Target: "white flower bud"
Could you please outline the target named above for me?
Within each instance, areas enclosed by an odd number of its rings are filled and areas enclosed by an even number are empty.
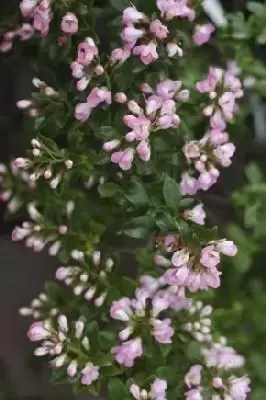
[[[98,266],[100,264],[101,256],[101,252],[99,251],[94,251],[92,255],[92,260],[95,266]]]
[[[18,100],[16,104],[19,109],[25,109],[32,105],[32,101],[28,100],[20,100],[19,102]]]

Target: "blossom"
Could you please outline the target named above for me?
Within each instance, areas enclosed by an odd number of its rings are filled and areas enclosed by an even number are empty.
[[[122,345],[117,347],[112,348],[111,353],[115,356],[116,360],[119,364],[122,364],[127,367],[132,367],[134,364],[135,359],[141,357],[143,353],[142,345],[142,341],[141,338],[136,338],[129,341],[122,343]]]
[[[201,264],[207,268],[213,268],[217,266],[220,262],[220,257],[219,250],[218,252],[214,245],[209,245],[211,246],[204,247],[201,251],[201,255],[200,260]]]
[[[151,389],[149,394],[152,400],[166,400],[167,383],[168,382],[164,380],[157,377],[151,385]]]
[[[81,382],[83,385],[92,385],[90,384],[99,378],[99,368],[100,367],[96,366],[90,362],[88,363],[87,363],[85,367],[82,371],[82,375]]]
[[[160,20],[156,19],[157,20],[152,21],[150,25],[150,31],[155,34],[155,36],[159,39],[163,39],[167,38],[168,33],[169,33],[168,29],[165,25],[164,26]]]
[[[86,121],[89,117],[91,112],[91,108],[87,102],[85,103],[80,103],[76,105],[75,110],[75,118],[80,121]]]
[[[114,163],[118,164],[122,170],[128,170],[132,167],[132,163],[134,158],[134,150],[130,148],[127,149],[123,151],[114,152],[111,157],[111,161]]]
[[[184,399],[189,400],[203,400],[203,398],[201,394],[201,388],[197,388],[195,389],[189,390],[189,391],[185,393],[186,398]]]
[[[134,46],[133,53],[135,55],[139,55],[142,62],[146,65],[151,64],[151,63],[159,58],[159,56],[157,52],[157,48],[156,43],[155,43],[151,41],[147,44],[142,44],[135,47]]]
[[[87,98],[87,102],[90,108],[94,108],[96,107],[103,102],[105,102],[109,104],[111,103],[111,93],[107,88],[103,87],[99,88],[94,88],[90,93]]]
[[[28,17],[31,16],[39,0],[22,0],[20,3],[20,8],[21,12],[24,17]]]
[[[249,386],[250,384],[250,379],[247,377],[242,377],[240,378],[234,378],[230,380],[229,381],[230,386],[229,393],[233,400],[243,400],[247,399],[248,394],[251,390]]]
[[[121,34],[121,38],[126,42],[130,43],[134,43],[143,36],[145,32],[141,29],[138,29],[133,26],[134,25],[129,25],[124,28]]]
[[[199,204],[190,210],[186,210],[184,213],[184,216],[194,222],[200,225],[204,225],[205,223],[206,214],[203,207],[203,204]]]
[[[52,13],[50,7],[50,1],[48,0],[43,0],[34,8],[33,13],[33,19],[34,17],[33,24],[34,28],[39,31],[43,36],[47,35],[49,31],[49,27],[52,16]]]
[[[215,30],[215,28],[213,24],[209,23],[208,24],[200,25],[196,25],[195,30],[193,37],[193,39],[194,43],[198,46],[200,46],[206,43],[210,40],[211,35]]]
[[[168,319],[161,320],[157,319],[153,319],[151,322],[152,326],[152,330],[151,332],[157,342],[163,344],[168,344],[172,343],[172,337],[174,333],[174,330],[171,325],[171,320],[167,318]]]
[[[195,178],[191,176],[186,172],[185,171],[182,175],[182,179],[180,185],[181,194],[184,196],[187,195],[195,195],[198,189],[198,184],[196,178]]]
[[[126,7],[128,8],[124,9],[123,14],[122,21],[123,19],[123,24],[128,25],[140,22],[141,20],[145,18],[145,15],[137,10],[135,7]]]
[[[192,386],[199,386],[201,382],[201,374],[202,366],[200,365],[195,365],[191,367],[190,368],[184,379],[185,383],[190,390]]]
[[[62,32],[66,33],[71,35],[77,33],[78,29],[78,20],[75,14],[70,12],[63,16],[61,23],[61,28]]]
[[[93,39],[89,37],[79,44],[78,48],[78,52],[77,61],[80,64],[85,66],[90,64],[94,58],[94,57],[98,55],[98,49]]]
[[[233,348],[229,347],[225,347],[217,346],[218,347],[213,347],[209,349],[205,348],[201,350],[204,357],[206,364],[208,368],[216,367],[225,370],[229,370],[235,368],[240,368],[244,366],[245,360],[243,356],[237,354]]]
[[[130,318],[132,314],[131,302],[129,298],[124,297],[117,301],[115,301],[113,302],[110,310],[110,314],[112,318],[117,320],[124,321],[129,321]]]
[[[47,338],[49,336],[49,332],[47,328],[45,326],[44,322],[34,322],[30,327],[28,331],[28,339],[29,337],[30,341],[36,342],[34,341],[40,341]]]

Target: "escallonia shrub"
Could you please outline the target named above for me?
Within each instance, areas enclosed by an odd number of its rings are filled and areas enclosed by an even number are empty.
[[[245,400],[250,392],[250,381],[244,368],[245,361],[217,330],[212,322],[213,309],[208,294],[211,289],[220,289],[222,273],[221,259],[236,256],[237,248],[233,242],[219,236],[217,229],[209,224],[198,194],[213,187],[219,178],[221,169],[231,165],[235,147],[230,138],[230,131],[241,117],[241,105],[244,101],[244,87],[234,68],[215,55],[212,65],[207,55],[213,50],[209,43],[215,42],[215,28],[203,10],[200,0],[148,0],[144,1],[111,0],[98,6],[91,1],[21,0],[20,5],[20,24],[4,33],[0,48],[6,54],[14,47],[37,41],[37,48],[32,57],[39,72],[47,64],[54,74],[49,74],[48,81],[34,77],[31,97],[17,101],[17,105],[29,118],[32,136],[27,154],[11,160],[10,165],[1,165],[1,200],[6,202],[9,214],[20,212],[29,215],[21,225],[15,228],[12,234],[13,241],[24,241],[26,246],[38,252],[46,248],[50,255],[58,257],[62,264],[55,273],[56,283],[46,283],[44,292],[27,307],[21,308],[20,313],[35,319],[28,332],[29,339],[38,344],[33,354],[48,358],[52,371],[53,383],[70,382],[76,394],[86,391],[99,398],[106,397],[111,400],[202,400]],[[105,24],[104,35],[108,50],[102,50],[97,27]],[[69,73],[61,83],[59,61],[67,65]]]

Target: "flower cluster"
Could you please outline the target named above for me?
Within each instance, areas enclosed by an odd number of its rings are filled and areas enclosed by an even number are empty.
[[[50,224],[38,210],[34,203],[30,203],[27,207],[28,213],[32,221],[23,222],[21,227],[19,226],[15,227],[12,233],[12,240],[16,242],[26,239],[25,243],[27,247],[32,248],[35,252],[39,252],[43,250],[49,243],[50,245],[48,251],[51,256],[57,255],[62,245],[62,240],[63,236],[67,234],[68,230],[68,226],[63,224],[58,226]]]
[[[207,77],[196,85],[198,92],[209,94],[209,98],[211,99],[212,103],[203,110],[203,114],[208,117],[215,117],[212,125],[224,125],[220,130],[225,129],[224,123],[232,120],[237,110],[236,104],[236,100],[243,97],[243,91],[241,81],[233,74],[231,72],[225,71],[219,68],[212,68],[211,66]]]
[[[48,315],[50,317],[54,317],[58,315],[59,311],[56,307],[52,300],[44,293],[40,293],[37,298],[34,298],[31,302],[29,307],[22,307],[19,311],[21,316],[32,316],[33,318],[38,320],[44,318]]]
[[[70,170],[73,166],[73,161],[67,158],[64,150],[57,149],[53,148],[49,148],[46,144],[39,139],[35,139],[37,138],[31,140],[32,149],[31,153],[34,158],[24,158],[20,157],[13,160],[13,163],[16,168],[21,169],[29,174],[29,181],[36,182],[42,176],[49,184],[52,189],[56,189],[62,180],[64,176],[66,171]]]
[[[82,365],[80,359],[82,358],[89,359],[90,342],[84,331],[85,327],[85,323],[83,320],[79,320],[70,325],[65,315],[59,315],[55,324],[53,324],[51,320],[39,321],[32,324],[28,332],[29,339],[33,342],[42,342],[40,346],[35,351],[35,356],[41,356],[48,355],[52,357],[51,365],[55,368],[60,368],[65,367],[68,377],[77,377],[83,385],[90,385],[91,383],[99,378],[99,367],[95,365],[91,362],[87,362]]]
[[[20,9],[23,17],[28,20],[33,21],[33,26],[36,31],[40,32],[42,36],[46,36],[48,34],[49,30],[50,23],[52,19],[53,15],[51,8],[51,4],[50,0],[22,0],[20,4]]]
[[[136,384],[132,384],[130,387],[130,392],[134,399],[139,400],[167,400],[166,394],[167,388],[167,383],[165,380],[158,378],[157,377],[151,385],[149,391],[142,389]]]
[[[68,286],[72,286],[74,295],[78,296],[82,294],[86,300],[91,301],[93,298],[95,307],[100,307],[104,304],[107,295],[108,275],[114,268],[114,260],[110,257],[102,260],[101,252],[95,250],[87,263],[87,259],[84,256],[78,257],[80,265],[61,267],[56,271],[56,279],[63,282]],[[72,256],[76,256],[75,251]]]
[[[132,114],[123,115],[124,124],[131,130],[125,135],[124,140],[126,144],[126,149],[114,152],[111,157],[111,161],[119,166],[123,170],[129,170],[132,166],[135,153],[137,153],[140,159],[145,162],[149,161],[151,156],[151,150],[150,141],[154,132],[171,128],[178,128],[180,122],[180,118],[176,110],[178,101],[182,102],[189,99],[189,90],[181,90],[182,83],[179,81],[166,80],[159,82],[154,93],[150,86],[146,84],[142,85],[144,100],[144,105],[139,105],[136,101],[132,100],[128,101],[127,105],[128,109]],[[110,152],[122,144],[120,138],[114,139],[105,143],[103,147],[105,151]]]
[[[242,97],[243,93],[241,81],[231,72],[216,68],[210,68],[207,78],[197,83],[197,90],[201,93],[208,93],[212,103],[203,110],[204,115],[209,118],[209,131],[198,141],[194,140],[186,143],[183,149],[184,154],[189,165],[193,167],[192,172],[183,172],[181,182],[181,191],[183,195],[195,195],[198,190],[209,190],[217,181],[220,174],[217,166],[227,167],[231,165],[231,160],[235,151],[235,145],[229,141],[229,134],[225,131],[228,121],[232,120],[237,110],[236,100]]]
[[[22,41],[24,41],[30,39],[34,34],[34,29],[32,25],[28,23],[22,23],[20,27],[16,29],[5,32],[2,42],[0,44],[0,53],[4,53],[7,52],[12,49],[14,40],[18,38]]]
[[[170,285],[177,285],[187,287],[191,292],[195,292],[199,290],[205,290],[209,288],[218,288],[220,285],[220,277],[221,273],[217,268],[220,262],[220,255],[222,254],[233,257],[237,251],[237,249],[233,242],[224,239],[217,241],[211,241],[204,246],[199,248],[196,246],[180,243],[180,238],[176,237],[173,235],[166,235],[163,244],[155,257],[155,262],[159,265],[165,267],[169,267],[162,277],[165,284]]]
[[[35,187],[35,183],[31,181],[29,175],[26,171],[22,171],[15,166],[13,162],[11,162],[9,168],[5,164],[0,164],[0,185],[1,189],[0,194],[0,201],[7,203],[7,211],[11,214],[15,213],[22,207],[23,203],[21,199],[21,193],[25,187],[30,188],[32,191]]]
[[[38,99],[34,98],[34,94],[33,93],[32,98],[28,99],[22,99],[17,102],[17,107],[27,113],[28,117],[35,118],[42,113],[42,109],[48,104],[49,105],[51,101],[55,101],[60,100],[58,92],[54,90],[51,86],[48,85],[43,81],[35,77],[32,81],[33,86],[38,89],[40,95]]]

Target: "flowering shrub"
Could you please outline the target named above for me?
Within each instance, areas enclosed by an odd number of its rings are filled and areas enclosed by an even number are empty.
[[[16,105],[32,119],[34,134],[28,154],[11,161],[10,166],[1,165],[2,198],[11,214],[23,208],[28,214],[27,220],[13,230],[13,241],[22,241],[36,252],[47,249],[51,256],[57,256],[63,265],[56,271],[57,284],[45,284],[46,291],[20,312],[35,319],[28,332],[29,340],[39,343],[34,355],[48,357],[52,370],[53,382],[68,382],[73,385],[75,393],[85,390],[100,398],[107,390],[110,400],[130,399],[245,400],[250,392],[250,379],[245,375],[244,360],[227,342],[212,323],[212,306],[205,302],[205,290],[220,288],[222,274],[221,257],[234,257],[238,250],[232,241],[219,237],[216,229],[205,224],[206,215],[203,206],[196,196],[201,191],[208,191],[218,180],[221,168],[230,166],[235,149],[229,135],[231,127],[242,117],[240,103],[243,99],[243,85],[233,69],[223,65],[210,66],[208,60],[197,68],[196,76],[189,74],[187,68],[198,48],[212,40],[215,29],[201,10],[201,1],[177,0],[161,0],[144,2],[112,1],[98,10],[91,2],[35,0],[22,0],[20,6],[23,22],[21,26],[5,33],[0,46],[2,52],[10,51],[17,38],[24,42],[34,36],[40,41],[40,53],[47,64],[67,63],[69,72],[65,83],[50,83],[37,78],[33,80],[34,91],[29,99],[22,99]],[[98,14],[110,17],[108,51],[103,51],[95,30],[95,19]],[[134,259],[134,269],[130,274],[121,256],[127,250],[123,244],[117,247],[114,242],[122,242],[126,236],[132,239],[130,253]]]

